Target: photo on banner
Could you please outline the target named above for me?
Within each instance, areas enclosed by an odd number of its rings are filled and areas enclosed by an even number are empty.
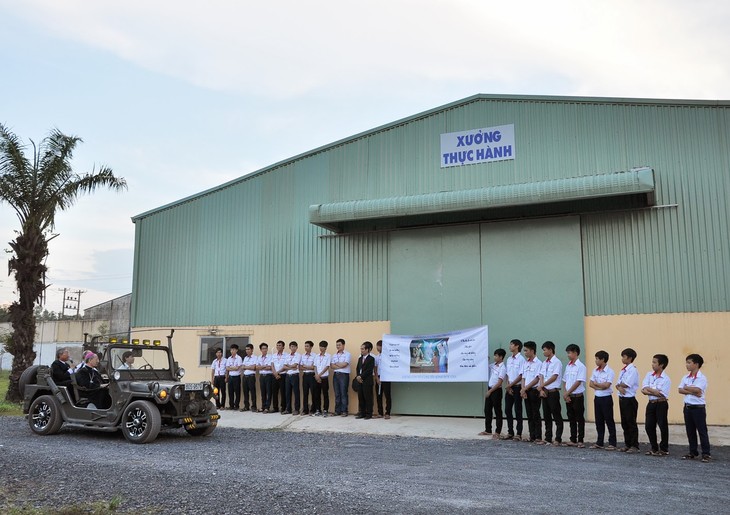
[[[383,381],[400,382],[485,382],[488,375],[489,358],[488,341],[488,326],[474,328],[434,335],[383,335],[383,349],[379,372]]]

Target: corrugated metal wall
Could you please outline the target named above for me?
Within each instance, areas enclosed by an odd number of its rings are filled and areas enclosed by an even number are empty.
[[[730,206],[725,196],[730,189],[729,106],[566,99],[493,98],[479,97],[384,127],[272,167],[255,176],[138,218],[134,285],[133,326],[339,322],[388,319],[387,233],[318,238],[327,232],[306,222],[309,204],[408,195],[606,173],[647,165],[656,171],[658,204],[680,204],[677,208],[583,216],[582,226],[586,303],[586,314],[603,314],[730,310],[730,243],[727,235]],[[440,169],[440,133],[513,123],[515,127],[516,160]]]

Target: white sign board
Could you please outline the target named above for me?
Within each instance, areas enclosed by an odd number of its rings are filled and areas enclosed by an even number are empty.
[[[515,159],[515,145],[514,124],[485,128],[481,128],[459,132],[441,134],[441,168],[473,164]]]

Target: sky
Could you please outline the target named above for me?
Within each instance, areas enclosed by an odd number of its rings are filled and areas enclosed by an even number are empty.
[[[57,313],[63,309],[62,289],[82,290],[81,310],[131,292],[134,243],[133,216],[232,180],[306,151],[411,115],[477,94],[552,95],[729,100],[730,91],[730,2],[657,0],[492,2],[487,0],[298,1],[90,1],[0,0],[0,121],[28,144],[40,141],[53,128],[83,138],[73,157],[74,171],[84,174],[103,164],[128,181],[128,191],[119,194],[101,190],[81,198],[71,209],[58,214],[48,260],[48,286],[44,308]],[[7,250],[19,226],[12,210],[0,202],[0,250]],[[8,254],[0,251],[0,306],[16,299],[13,277],[6,276]]]

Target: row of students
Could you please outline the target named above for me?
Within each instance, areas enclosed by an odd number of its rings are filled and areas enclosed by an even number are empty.
[[[590,448],[612,450],[617,448],[616,427],[613,414],[614,410],[613,391],[617,391],[625,445],[617,450],[631,454],[639,452],[637,416],[638,410],[637,391],[648,397],[645,420],[645,430],[650,442],[649,456],[665,456],[669,454],[668,409],[671,381],[665,370],[668,365],[668,357],[662,353],[652,357],[652,370],[648,372],[639,389],[639,374],[634,362],[638,354],[631,348],[624,349],[621,354],[622,367],[618,375],[608,366],[609,354],[602,350],[595,354],[595,367],[588,379],[586,366],[579,360],[580,348],[572,343],[565,348],[569,361],[563,370],[561,361],[555,355],[555,344],[547,340],[541,347],[544,361],[538,359],[536,342],[529,341],[524,344],[516,338],[509,343],[510,358],[504,349],[496,349],[490,370],[484,408],[486,428],[479,435],[492,435],[496,439],[524,441],[545,445],[585,447],[585,404],[586,386],[594,390],[594,405],[597,440]],[[700,370],[705,360],[698,354],[690,354],[686,359],[687,375],[683,377],[678,390],[684,397],[684,419],[690,450],[682,459],[699,458],[698,435],[701,448],[702,462],[710,461],[711,455],[707,429],[705,394],[708,380]],[[569,441],[563,442],[563,419],[560,401],[561,389],[569,425]],[[502,436],[503,417],[502,408],[503,391],[508,434]],[[523,437],[523,401],[527,418],[529,436]],[[545,429],[543,438],[541,420],[541,410]],[[493,413],[496,423],[495,430],[492,434]]]
[[[234,410],[298,415],[329,416],[330,412],[330,376],[335,395],[334,416],[348,416],[351,366],[352,356],[345,348],[345,339],[337,339],[335,354],[327,354],[328,342],[323,340],[319,344],[319,353],[313,352],[314,343],[306,340],[303,353],[298,353],[298,342],[289,342],[289,352],[284,352],[285,343],[281,340],[276,343],[276,353],[269,353],[268,343],[259,344],[260,355],[254,355],[254,345],[246,344],[244,357],[238,355],[239,347],[235,344],[231,345],[229,358],[224,358],[222,349],[216,349],[216,356],[211,365],[211,380],[220,392],[216,401],[218,409],[226,409],[226,397],[230,398],[228,409]],[[372,343],[366,341],[360,346],[361,355],[356,361],[354,384],[358,393],[358,418],[390,418],[391,408],[391,383],[380,380],[379,368],[383,341],[377,341],[378,356],[371,356]],[[257,376],[260,394],[260,403],[257,408]],[[374,414],[373,399],[377,399],[378,414]],[[243,391],[243,408],[239,407]]]

